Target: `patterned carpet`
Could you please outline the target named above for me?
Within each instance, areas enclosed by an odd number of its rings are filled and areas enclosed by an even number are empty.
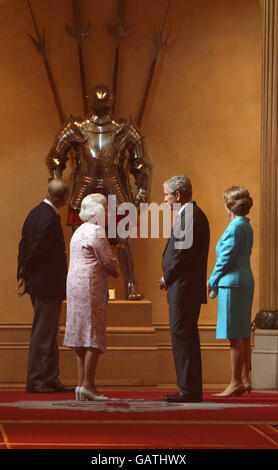
[[[89,458],[107,458],[121,452],[125,457],[127,451],[131,452],[131,461],[140,449],[140,455],[154,455],[150,450],[159,450],[159,455],[179,455],[180,462],[171,462],[175,464],[184,464],[182,457],[186,451],[190,459],[213,458],[213,452],[230,452],[231,458],[235,458],[235,452],[241,452],[241,458],[255,457],[256,462],[267,452],[272,452],[278,449],[278,392],[253,392],[250,399],[246,396],[227,399],[218,399],[212,396],[212,392],[204,392],[204,402],[196,404],[170,404],[163,401],[166,391],[142,389],[106,389],[105,393],[110,399],[104,402],[77,402],[72,394],[58,394],[42,395],[6,390],[0,391],[0,450],[20,450],[20,456],[24,457],[22,451],[33,450],[32,454],[48,450],[47,457],[53,456],[55,451],[55,459],[59,457],[59,452],[66,451],[66,458],[74,459],[72,452],[83,452],[86,464]],[[145,464],[166,464],[166,461],[150,461]],[[119,460],[114,468],[121,468]],[[17,452],[12,452],[13,458],[17,457]],[[3,453],[10,458],[11,453]]]

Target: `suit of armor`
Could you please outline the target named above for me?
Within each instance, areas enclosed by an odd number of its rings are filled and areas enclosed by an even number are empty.
[[[72,181],[73,183],[70,207],[74,210],[79,210],[82,199],[90,193],[102,193],[106,195],[114,195],[117,205],[126,202],[132,202],[137,206],[142,202],[149,202],[150,192],[152,167],[147,154],[144,141],[139,131],[131,122],[121,119],[114,119],[111,115],[111,109],[113,98],[110,89],[102,85],[94,88],[91,95],[92,101],[92,110],[84,119],[77,119],[71,118],[57,136],[55,142],[46,159],[46,164],[49,170],[51,178],[61,178],[70,153],[73,167]],[[126,298],[130,300],[139,300],[143,297],[137,293],[134,272],[134,267],[132,251],[129,238],[123,239],[118,237],[116,241],[121,268],[125,282]],[[134,178],[136,193],[133,198],[127,167]]]

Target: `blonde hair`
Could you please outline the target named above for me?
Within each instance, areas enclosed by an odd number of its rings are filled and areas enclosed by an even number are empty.
[[[227,207],[234,215],[243,216],[247,215],[253,205],[253,201],[247,189],[243,187],[239,186],[232,186],[225,190],[223,194],[224,199]]]
[[[84,222],[86,222],[91,218],[95,217],[102,211],[104,207],[107,203],[107,199],[103,194],[99,193],[93,193],[95,194],[90,194],[85,197],[82,201],[81,204],[81,208],[79,214],[80,219]]]

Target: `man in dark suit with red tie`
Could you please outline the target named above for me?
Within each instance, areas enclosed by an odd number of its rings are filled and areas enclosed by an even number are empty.
[[[66,204],[69,193],[69,187],[67,183],[61,180],[54,179],[49,183],[47,197],[40,204],[30,211],[23,225],[22,236],[19,246],[17,280],[18,278],[17,290],[19,296],[29,293],[34,310],[34,314],[29,353],[27,379],[27,391],[36,393],[65,392],[73,391],[73,388],[62,385],[59,379],[59,356],[56,337],[57,337],[58,325],[62,302],[66,297],[66,287],[67,263],[64,238],[58,209]]]
[[[171,178],[164,183],[164,201],[174,208],[176,204],[180,207],[164,251],[162,260],[163,276],[159,282],[160,289],[167,290],[167,298],[169,306],[169,315],[173,354],[177,378],[177,383],[180,389],[178,393],[171,395],[166,395],[164,399],[168,402],[202,402],[202,369],[198,323],[201,304],[207,303],[206,285],[207,271],[207,263],[210,235],[209,224],[207,218],[203,212],[192,199],[192,187],[190,179],[184,175],[179,175]]]

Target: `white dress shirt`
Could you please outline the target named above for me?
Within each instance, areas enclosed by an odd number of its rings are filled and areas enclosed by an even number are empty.
[[[49,205],[53,208],[57,215],[59,215],[58,209],[51,203],[52,202],[47,199],[43,199],[45,200],[43,202],[47,203]]]

